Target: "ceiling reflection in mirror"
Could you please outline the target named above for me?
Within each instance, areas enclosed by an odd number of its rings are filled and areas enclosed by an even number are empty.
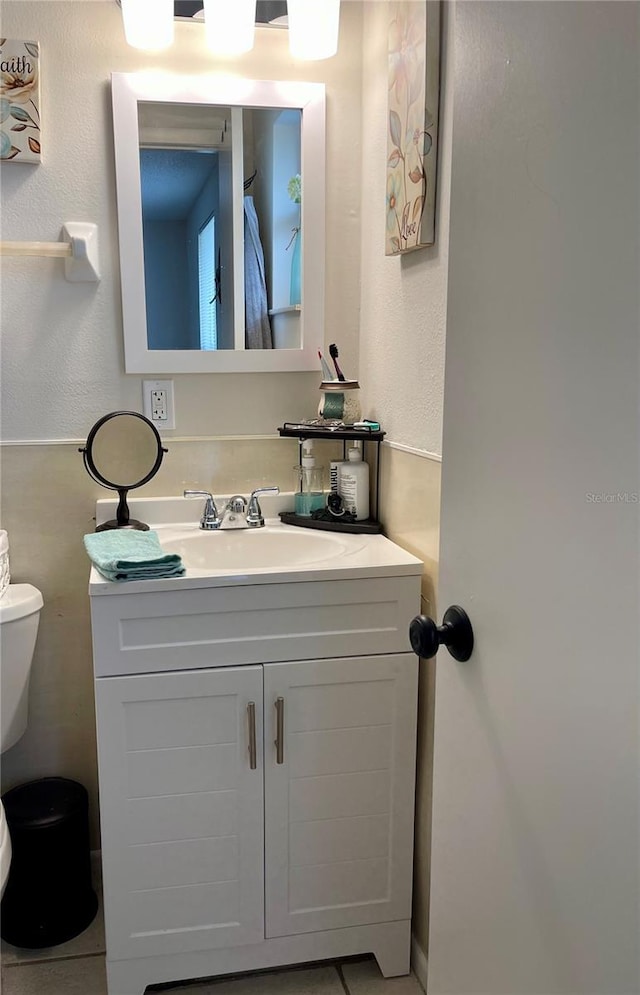
[[[300,348],[301,260],[300,174],[301,170],[301,110],[293,108],[234,108],[221,106],[139,102],[138,113],[145,289],[148,349],[156,350],[202,350]],[[241,278],[245,313],[233,316],[239,297],[233,293]]]

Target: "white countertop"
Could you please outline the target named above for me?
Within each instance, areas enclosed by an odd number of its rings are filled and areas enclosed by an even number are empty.
[[[314,557],[313,562],[283,566],[253,566],[250,570],[221,566],[188,567],[184,576],[140,581],[108,581],[92,566],[88,591],[92,596],[131,593],[146,593],[189,589],[342,580],[358,578],[421,575],[423,565],[421,561],[382,535],[355,534],[303,529],[283,524],[276,514],[290,506],[292,495],[261,498],[267,529],[271,534],[306,533],[312,536],[316,548],[321,537],[327,536],[327,558]],[[216,541],[233,542],[234,532],[230,530],[204,534],[198,524],[201,508],[201,502],[178,498],[129,499],[130,516],[146,522],[157,532],[161,545],[198,541],[198,535],[213,549]],[[97,523],[114,518],[116,504],[114,500],[97,501]],[[220,507],[225,498],[220,498]]]

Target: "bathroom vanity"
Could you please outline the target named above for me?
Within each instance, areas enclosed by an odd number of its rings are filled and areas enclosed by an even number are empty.
[[[92,571],[90,586],[93,633],[109,995],[142,995],[147,984],[224,974],[373,951],[385,976],[408,973],[409,965],[418,661],[409,647],[408,622],[419,609],[421,562],[380,535],[320,535],[272,521],[254,533],[224,535],[199,532],[197,524],[156,526],[164,548],[181,552],[188,571],[183,578],[114,584]],[[239,539],[237,564],[232,540]]]

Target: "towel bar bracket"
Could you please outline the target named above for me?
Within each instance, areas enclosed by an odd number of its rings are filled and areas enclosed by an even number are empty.
[[[71,282],[99,282],[98,229],[96,224],[81,222],[66,222],[62,229],[62,238],[71,244],[71,256],[66,258],[64,263],[66,279]]]
[[[4,241],[0,243],[0,255],[52,257],[64,259],[65,277],[69,282],[99,282],[98,229],[97,224],[81,222],[67,222],[61,229],[61,242],[32,242],[28,241],[16,242]]]

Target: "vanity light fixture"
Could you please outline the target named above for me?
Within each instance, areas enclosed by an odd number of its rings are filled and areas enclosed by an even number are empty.
[[[294,58],[310,61],[330,58],[336,54],[338,46],[340,0],[287,0],[290,51]]]
[[[209,49],[216,54],[228,56],[240,54],[252,50],[254,43],[256,12],[256,0],[204,0],[204,11],[206,38]]]
[[[159,51],[168,47],[172,44],[174,36],[174,7],[173,0],[120,0],[126,41],[132,47],[149,51]]]
[[[259,12],[258,23],[264,23],[264,17],[273,18],[267,23],[280,27],[288,26],[290,52],[295,59],[308,61],[326,59],[335,55],[338,47],[340,0],[287,0],[287,15],[272,17],[283,4],[273,3],[266,5],[266,11]],[[220,56],[235,56],[253,49],[258,0],[202,0],[205,9],[187,15],[197,21],[204,20],[207,44],[210,50]],[[173,23],[174,15],[179,16],[179,5],[172,0],[117,0],[122,10],[126,40],[131,47],[151,51],[159,51],[172,45],[174,32]]]

